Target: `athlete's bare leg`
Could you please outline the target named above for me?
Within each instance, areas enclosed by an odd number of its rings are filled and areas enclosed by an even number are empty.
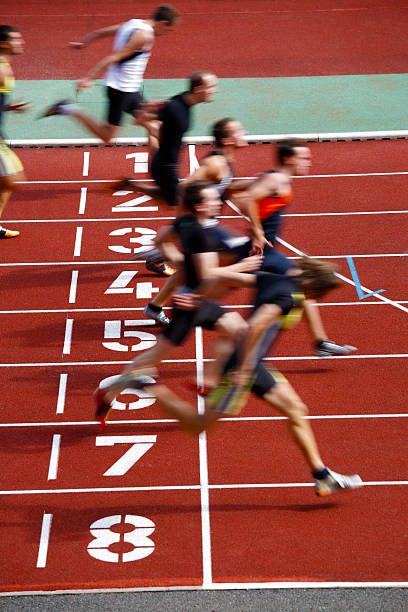
[[[174,292],[177,287],[180,286],[183,281],[184,275],[181,270],[177,270],[176,272],[169,277],[167,279],[161,290],[159,292],[149,303],[161,308],[163,308],[166,303]]]
[[[112,139],[117,135],[120,129],[120,126],[113,125],[107,122],[100,122],[95,119],[91,116],[86,114],[79,108],[68,115],[69,116],[74,117],[92,133],[97,137],[107,144],[111,144]]]
[[[263,396],[264,400],[288,418],[288,426],[291,434],[295,442],[303,454],[312,472],[324,469],[324,465],[318,449],[316,440],[309,422],[306,418],[308,411],[306,406],[291,385],[287,382],[279,382]]]
[[[152,348],[145,351],[134,359],[124,370],[121,376],[105,389],[105,398],[109,403],[129,385],[129,381],[132,375],[136,374],[140,371],[146,374],[146,370],[153,369],[164,359],[169,356],[175,347],[174,344],[167,340],[164,336],[160,336],[156,345]]]
[[[18,183],[26,180],[24,172],[21,171],[11,175],[0,177],[0,218],[12,193],[19,188]]]

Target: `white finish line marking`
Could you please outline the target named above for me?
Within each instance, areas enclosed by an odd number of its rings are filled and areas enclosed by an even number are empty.
[[[87,197],[87,188],[85,187],[81,187],[81,191],[80,202],[79,207],[78,214],[84,214],[85,212],[86,203]]]
[[[45,568],[46,566],[47,557],[49,541],[52,519],[53,515],[51,514],[44,513],[41,532],[39,549],[37,561],[37,568]]]
[[[58,396],[57,403],[56,414],[62,414],[64,413],[66,393],[68,373],[61,373],[60,378]]]
[[[83,176],[88,176],[89,172],[89,166],[90,156],[90,152],[84,152],[83,157]]]
[[[74,249],[73,257],[79,257],[81,253],[81,245],[82,241],[83,227],[77,227],[76,229],[76,233]]]
[[[53,437],[50,459],[48,475],[48,480],[55,480],[57,477],[59,457],[60,446],[61,434],[54,434]]]
[[[77,284],[79,271],[75,270],[72,271],[70,290],[69,297],[69,303],[74,303],[76,302],[76,298]]]
[[[65,355],[70,354],[71,350],[72,331],[74,319],[66,319],[66,324],[64,342],[63,349],[62,353]]]

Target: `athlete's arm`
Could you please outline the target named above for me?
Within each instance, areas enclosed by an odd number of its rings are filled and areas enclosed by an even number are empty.
[[[220,266],[217,252],[210,252],[208,253],[198,253],[194,255],[196,265],[201,283],[197,290],[201,297],[208,298],[219,297],[229,287],[252,287],[256,282],[256,276],[248,273],[258,270],[262,263],[262,257],[258,255],[246,258],[234,264],[226,266]]]
[[[178,242],[179,238],[177,234],[174,229],[173,225],[169,225],[162,229],[159,233],[154,242],[155,243],[155,247],[159,249],[163,255],[164,259],[174,265],[175,268],[177,264],[182,262],[184,258],[183,255],[177,247],[176,244]]]
[[[247,212],[254,234],[253,249],[256,250],[260,249],[262,251],[265,245],[272,246],[266,239],[264,233],[258,211],[258,202],[263,199],[271,196],[279,190],[279,182],[274,174],[264,174],[257,179],[246,191],[247,197]]]
[[[5,83],[6,77],[6,73],[2,64],[0,64],[0,87],[3,87]]]
[[[194,173],[187,177],[180,185],[181,189],[184,189],[190,182],[201,180],[206,180],[214,184],[217,184],[221,182],[225,175],[225,161],[223,157],[218,155],[204,158],[202,161],[200,166],[196,169]]]
[[[137,30],[129,39],[125,45],[119,50],[112,53],[101,60],[90,70],[85,78],[79,80],[76,87],[77,91],[84,88],[92,86],[94,80],[98,74],[106,70],[111,65],[131,57],[134,53],[143,51],[149,48],[153,40],[153,33],[143,30]]]
[[[70,42],[69,45],[72,48],[78,49],[82,49],[87,46],[93,41],[99,38],[114,35],[118,30],[121,27],[122,23],[120,24],[114,25],[99,29],[92,32],[86,34],[82,40],[77,42]]]

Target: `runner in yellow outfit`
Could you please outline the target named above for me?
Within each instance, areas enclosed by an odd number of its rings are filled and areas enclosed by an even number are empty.
[[[10,63],[12,56],[21,54],[24,50],[24,41],[21,34],[11,26],[1,25],[0,28],[0,218],[7,202],[12,192],[18,187],[17,182],[25,180],[22,164],[16,154],[4,143],[1,127],[2,116],[4,111],[11,111],[22,112],[26,110],[28,102],[23,102],[11,104],[6,103],[6,97],[14,88],[15,82],[13,72]],[[19,232],[6,229],[0,226],[0,239],[18,237]]]

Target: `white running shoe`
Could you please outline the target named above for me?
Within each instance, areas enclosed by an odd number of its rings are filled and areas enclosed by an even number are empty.
[[[149,303],[144,309],[144,315],[154,320],[160,324],[165,326],[170,324],[170,320],[165,314],[162,309],[158,312],[154,310],[150,307]]]
[[[318,496],[326,496],[334,493],[340,490],[353,490],[362,487],[363,483],[361,477],[356,474],[349,476],[340,474],[328,469],[329,474],[326,478],[320,479],[315,478],[314,481],[315,491]]]
[[[322,357],[327,357],[343,355],[348,355],[353,352],[357,351],[357,348],[349,345],[339,345],[334,342],[330,340],[323,340],[316,348],[316,352],[317,356]]]

